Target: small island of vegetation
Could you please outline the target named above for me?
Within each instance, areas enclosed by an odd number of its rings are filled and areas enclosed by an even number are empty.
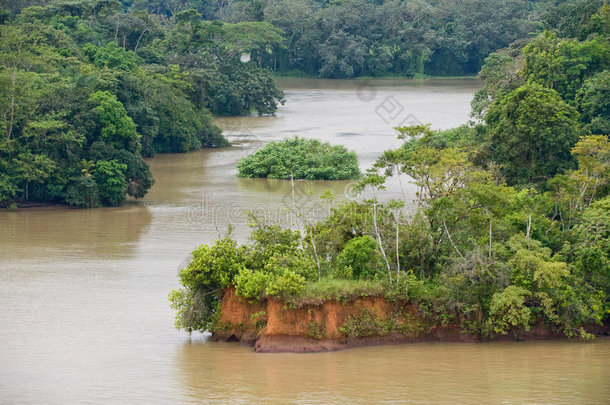
[[[243,159],[238,162],[238,176],[252,178],[289,179],[324,180],[346,180],[359,178],[361,175],[356,154],[339,145],[332,146],[328,143],[313,139],[295,137],[290,139],[270,143],[253,154]]]

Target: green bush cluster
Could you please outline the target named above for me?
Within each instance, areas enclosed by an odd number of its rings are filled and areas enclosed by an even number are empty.
[[[214,326],[214,317],[218,315],[218,304],[227,288],[234,286],[238,295],[251,300],[260,300],[269,296],[281,298],[297,295],[303,290],[307,280],[313,280],[316,276],[313,259],[300,248],[299,232],[283,229],[276,226],[259,226],[252,232],[251,243],[240,246],[228,235],[211,245],[201,245],[192,252],[192,260],[186,268],[180,271],[180,281],[183,288],[171,292],[169,297],[173,308],[177,310],[176,326],[188,331],[199,330],[203,331]]]
[[[350,152],[344,146],[332,146],[328,143],[324,143],[314,139],[296,138],[270,143],[253,154],[239,161],[237,167],[239,176],[253,178],[292,179],[323,180],[339,180],[354,179],[360,177],[357,156],[354,152]]]
[[[380,264],[380,260],[377,243],[371,236],[367,235],[351,238],[337,257],[337,265],[339,269],[343,268],[348,269],[341,272],[345,276],[357,279],[370,279],[375,273]]]

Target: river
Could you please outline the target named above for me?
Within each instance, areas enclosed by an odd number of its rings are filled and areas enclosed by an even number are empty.
[[[173,328],[173,311],[168,307],[167,293],[178,286],[176,275],[194,247],[221,235],[231,223],[236,237],[243,241],[247,236],[247,210],[269,220],[284,220],[284,207],[293,202],[291,186],[287,182],[236,178],[235,162],[270,141],[296,135],[319,138],[334,144],[343,144],[358,153],[363,170],[383,151],[399,144],[392,126],[430,122],[433,128],[450,128],[469,121],[469,102],[480,83],[476,79],[343,81],[300,79],[279,80],[288,100],[275,117],[218,118],[216,122],[235,146],[226,149],[201,151],[182,155],[161,155],[149,160],[156,183],[144,200],[128,202],[120,207],[87,210],[69,209],[32,209],[0,212],[0,403],[262,403],[367,403],[371,402],[454,403],[605,403],[610,396],[610,340],[602,339],[589,343],[563,341],[474,344],[413,344],[355,349],[342,352],[315,354],[259,354],[236,344],[207,342],[205,335],[188,335]],[[340,198],[351,198],[352,182],[296,182],[295,201],[305,207],[325,189],[331,188]],[[393,183],[388,186],[389,197],[413,196],[410,185]]]

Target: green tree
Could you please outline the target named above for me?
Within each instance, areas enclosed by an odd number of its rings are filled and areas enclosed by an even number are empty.
[[[579,42],[573,39],[559,39],[554,33],[544,32],[529,43],[523,50],[525,61],[523,73],[530,83],[536,83],[545,87],[556,90],[563,99],[571,104],[574,99],[575,95],[585,79],[595,73],[610,67],[610,50],[605,40],[601,38],[596,38],[583,42]]]
[[[120,163],[116,160],[107,161],[101,160],[96,162],[95,169],[95,173],[93,176],[99,190],[99,194],[101,199],[104,204],[113,205],[119,205],[125,198],[127,190],[127,183],[125,179],[125,172],[128,166]]]
[[[565,253],[573,264],[578,275],[595,289],[603,292],[608,307],[607,299],[610,295],[610,198],[606,197],[593,203],[583,214],[581,223],[575,227],[573,234],[575,238],[571,244],[566,245]]]
[[[105,68],[131,71],[137,69],[137,64],[134,52],[126,51],[114,42],[110,42],[105,46],[99,48],[92,44],[86,44],[83,48],[83,53],[99,68]]]
[[[500,293],[495,293],[493,296],[490,309],[490,319],[492,328],[496,333],[505,334],[516,328],[522,328],[529,330],[532,319],[532,310],[524,304],[530,293],[527,289],[513,285],[507,287]]]
[[[101,128],[100,139],[118,149],[124,149],[133,153],[139,153],[141,147],[140,142],[140,137],[136,131],[136,127],[133,121],[127,114],[123,106],[114,95],[107,91],[98,91],[90,95],[90,100],[98,105],[93,109],[97,116],[98,122]]]
[[[583,132],[587,134],[610,134],[610,70],[605,70],[586,79],[576,95],[577,104],[581,115],[581,120],[584,125]]]
[[[527,84],[516,89],[492,105],[486,117],[486,123],[490,126],[489,146],[493,160],[502,165],[503,173],[509,184],[539,184],[556,174],[575,166],[570,151],[578,139],[578,113],[574,108],[566,104],[555,91],[536,84]]]
[[[578,1],[564,2],[556,7],[552,7],[548,9],[541,19],[544,29],[551,30],[557,33],[560,37],[575,38],[583,40],[587,37],[587,25],[591,18],[599,9],[603,4],[603,0],[580,0]]]
[[[52,171],[56,168],[56,163],[44,155],[33,154],[29,151],[19,154],[14,160],[18,168],[17,169],[24,184],[24,198],[27,202],[29,198],[30,183],[41,183],[50,176]]]

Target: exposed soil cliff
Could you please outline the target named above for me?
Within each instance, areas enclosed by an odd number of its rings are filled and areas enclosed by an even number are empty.
[[[256,301],[250,302],[245,298],[237,296],[234,289],[227,289],[222,301],[220,318],[212,340],[235,341],[254,345],[256,352],[308,352],[331,351],[353,347],[423,341],[475,342],[482,340],[479,336],[462,332],[456,325],[439,326],[432,323],[423,316],[415,305],[389,302],[381,297],[361,297],[345,302],[331,300],[315,305],[308,305],[296,308],[276,299],[268,299],[262,302]],[[528,331],[520,334],[521,339],[544,339],[560,337],[560,335],[541,324],[537,324]],[[514,339],[514,336],[508,336],[503,339]]]

